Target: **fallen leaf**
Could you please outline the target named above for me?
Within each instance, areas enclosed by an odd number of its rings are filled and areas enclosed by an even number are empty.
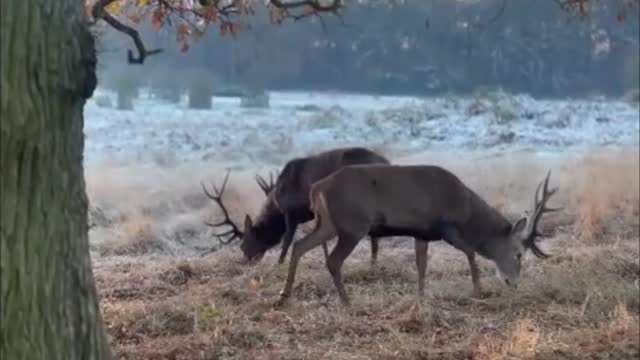
[[[280,319],[284,317],[287,314],[283,311],[276,310],[272,310],[264,314],[264,319],[265,319],[269,321],[275,321]]]
[[[256,290],[258,287],[258,282],[254,279],[250,279],[248,282],[248,287],[253,290]]]

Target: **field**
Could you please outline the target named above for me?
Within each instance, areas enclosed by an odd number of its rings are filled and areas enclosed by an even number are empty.
[[[352,128],[343,139],[330,141],[331,130],[312,130],[327,136],[320,145],[298,139],[296,131],[287,133],[297,141],[281,140],[288,148],[268,148],[263,158],[256,158],[260,145],[286,126],[278,122],[260,128],[261,118],[250,123],[270,135],[242,139],[241,129],[230,129],[226,149],[206,158],[202,146],[165,146],[178,128],[194,132],[191,143],[199,144],[197,129],[217,134],[212,149],[223,131],[208,130],[204,113],[180,109],[162,116],[177,118],[155,122],[148,120],[159,115],[145,105],[130,113],[88,106],[86,176],[90,199],[91,249],[103,316],[117,359],[637,359],[640,354],[640,208],[640,163],[638,141],[637,107],[596,101],[591,103],[560,103],[545,109],[556,118],[568,106],[595,117],[572,120],[575,131],[528,118],[518,109],[516,119],[497,124],[493,115],[470,121],[491,123],[497,130],[506,127],[515,134],[511,141],[482,146],[476,144],[491,134],[472,134],[451,126],[437,130],[449,134],[437,144],[409,133],[379,142],[364,139],[361,143],[376,147],[397,163],[436,163],[447,167],[514,221],[531,204],[536,185],[551,168],[551,184],[561,188],[550,204],[564,206],[563,212],[543,217],[542,226],[552,235],[540,245],[553,257],[543,261],[527,254],[520,287],[510,291],[496,280],[491,262],[481,259],[483,298],[471,298],[471,280],[465,256],[442,242],[430,246],[426,297],[417,298],[413,239],[382,239],[378,267],[370,268],[370,244],[364,240],[344,265],[345,284],[353,302],[351,309],[341,306],[319,248],[303,257],[290,303],[280,310],[272,307],[284,283],[286,268],[275,264],[279,249],[274,249],[256,266],[243,265],[237,245],[220,246],[202,221],[218,216],[214,205],[201,192],[199,181],[221,181],[227,168],[234,168],[225,197],[237,222],[247,213],[256,214],[264,198],[252,176],[279,167],[286,158],[323,147],[354,143],[360,119],[369,129],[378,126],[365,122],[372,117],[405,124],[414,121],[421,130],[424,113],[409,105],[401,120],[389,120],[390,109],[382,108],[372,114],[358,113],[356,105],[343,104],[347,114],[333,122]],[[145,148],[135,139],[152,132],[158,134],[144,156],[136,156]],[[128,116],[132,128],[107,124],[110,118],[117,123]],[[540,113],[540,104],[531,101],[524,110]],[[470,109],[471,102],[460,105],[459,117]],[[286,120],[304,123],[314,114]],[[212,127],[222,127],[222,120],[214,118]],[[313,131],[296,127],[299,134]],[[595,120],[604,113],[610,120]],[[109,135],[98,135],[103,128]]]

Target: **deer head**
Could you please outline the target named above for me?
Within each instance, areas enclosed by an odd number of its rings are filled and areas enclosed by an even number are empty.
[[[265,239],[265,236],[269,236],[272,232],[269,230],[270,224],[265,222],[262,226],[255,226],[250,216],[246,214],[244,221],[244,235],[241,242],[240,247],[245,257],[249,261],[259,261],[271,246],[270,244],[272,239]],[[275,185],[274,178],[274,174],[270,172],[269,181],[267,181],[258,174],[255,178],[256,182],[267,198],[271,197]],[[268,205],[267,203],[267,208],[262,211],[269,211]],[[276,243],[279,239],[278,235],[278,239],[275,239]],[[260,219],[258,221],[260,224]]]
[[[230,243],[237,238],[241,239],[240,247],[247,260],[251,261],[258,260],[262,257],[268,248],[267,244],[260,239],[259,228],[253,224],[253,221],[247,213],[245,216],[243,230],[241,231],[239,227],[232,221],[222,199],[223,194],[229,177],[228,171],[221,187],[213,186],[213,193],[209,192],[203,184],[202,187],[205,194],[218,205],[224,217],[222,221],[215,223],[206,222],[206,224],[213,228],[229,226],[229,230],[213,234],[217,237],[221,244],[225,245]],[[274,186],[273,174],[270,174],[270,179],[268,182],[263,178],[256,174],[256,181],[265,194],[269,196]]]
[[[534,255],[539,258],[546,258],[550,256],[545,253],[537,246],[536,241],[543,236],[537,229],[538,223],[544,213],[552,212],[562,210],[559,208],[549,208],[545,206],[549,198],[559,189],[555,188],[549,191],[548,186],[550,171],[549,171],[544,181],[539,184],[535,192],[533,208],[529,216],[521,218],[505,231],[503,239],[496,239],[494,251],[494,258],[497,268],[497,275],[510,287],[517,287],[521,270],[521,262],[523,257],[527,250],[531,250]],[[540,198],[540,190],[542,187],[542,195]]]

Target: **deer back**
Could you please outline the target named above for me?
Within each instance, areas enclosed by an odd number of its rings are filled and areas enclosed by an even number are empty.
[[[467,221],[470,215],[470,207],[469,194],[464,185],[455,175],[446,170],[436,166],[416,166],[380,165],[355,165],[344,167],[331,175],[315,184],[314,193],[322,192],[327,200],[328,211],[336,220],[348,223],[358,221],[372,225],[383,225],[399,229],[421,229],[426,230],[440,223],[461,223]]]
[[[324,152],[304,158],[296,158],[289,161],[283,168],[277,180],[275,191],[276,200],[279,207],[285,211],[299,209],[309,209],[309,193],[312,184],[336,171],[344,166],[356,164],[372,164],[376,163],[385,164],[389,164],[389,160],[378,154],[368,149],[361,147],[354,147],[350,148],[340,148]]]
[[[326,200],[327,210],[337,228],[343,227],[343,231],[360,231],[358,225],[381,228],[394,235],[422,234],[430,239],[436,237],[442,238],[441,229],[445,227],[453,227],[458,230],[471,248],[477,249],[483,254],[493,246],[493,242],[504,238],[512,229],[511,223],[450,171],[437,166],[423,165],[411,165],[407,166],[393,165],[381,166],[377,165],[355,165],[344,167],[326,178],[314,184],[313,196],[322,193]]]

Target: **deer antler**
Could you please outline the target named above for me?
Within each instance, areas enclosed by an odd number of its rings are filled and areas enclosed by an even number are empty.
[[[228,211],[224,205],[222,199],[223,194],[229,177],[230,171],[227,172],[222,185],[219,190],[216,185],[212,183],[214,194],[211,194],[201,182],[201,185],[203,190],[207,197],[217,203],[225,219],[217,223],[204,222],[209,226],[215,228],[227,225],[231,227],[229,230],[218,234],[214,234],[222,244],[228,244],[236,238],[242,238],[243,234],[236,225],[230,218]],[[223,241],[223,237],[231,235],[231,237]]]
[[[543,236],[537,228],[538,223],[544,213],[556,212],[562,209],[560,208],[552,208],[546,207],[547,201],[557,192],[558,188],[556,188],[549,190],[548,185],[551,171],[549,169],[544,181],[539,184],[534,195],[534,204],[532,213],[529,217],[525,228],[523,234],[525,241],[525,245],[531,249],[534,255],[540,258],[546,258],[550,256],[545,253],[536,245],[535,241],[537,237],[541,237]],[[542,196],[540,199],[540,190],[542,188]]]
[[[259,175],[255,176],[256,181],[265,194],[266,195],[268,196],[275,186],[274,173],[270,171],[269,177],[269,181],[267,182],[264,178]]]

